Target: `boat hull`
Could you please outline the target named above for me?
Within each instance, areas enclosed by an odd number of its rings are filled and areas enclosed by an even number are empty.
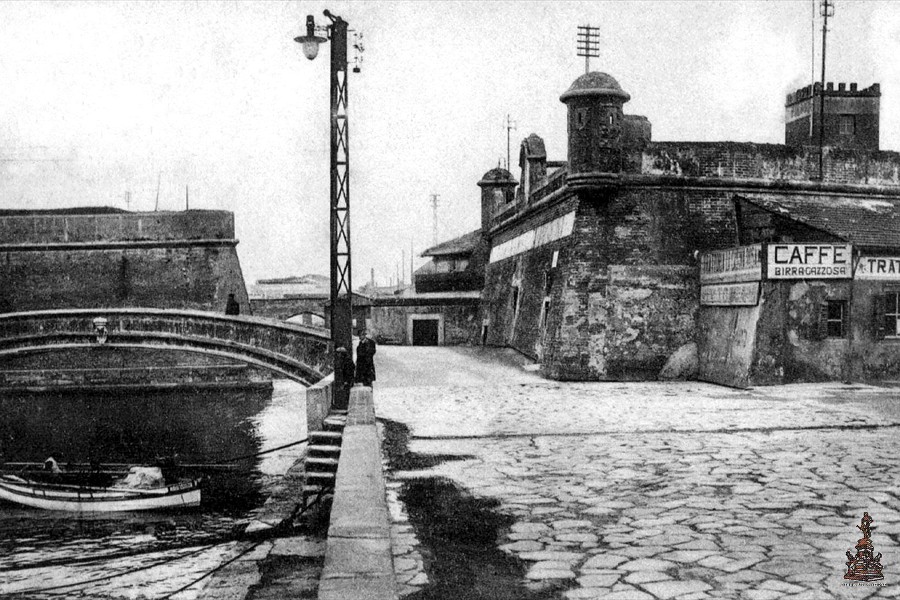
[[[74,486],[55,486],[51,484],[41,484],[17,478],[3,477],[0,481],[0,499],[33,508],[48,510],[83,513],[122,512],[193,507],[200,505],[201,495],[199,481],[193,480],[162,488],[151,490],[137,490],[117,488],[78,488]]]

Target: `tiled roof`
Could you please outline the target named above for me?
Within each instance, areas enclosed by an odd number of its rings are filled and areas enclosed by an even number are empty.
[[[481,229],[476,230],[429,248],[422,252],[421,256],[436,256],[471,253],[475,250],[481,240]]]
[[[857,246],[879,248],[900,248],[900,198],[869,198],[848,196],[761,194],[740,194],[735,196],[768,211],[832,234]]]

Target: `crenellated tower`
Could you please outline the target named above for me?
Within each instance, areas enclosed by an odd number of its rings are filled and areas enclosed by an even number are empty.
[[[833,82],[827,82],[824,94],[824,146],[877,151],[879,146],[880,85],[876,83],[867,88],[858,89],[857,83],[838,83],[836,89]],[[817,82],[787,95],[785,107],[785,144],[792,147],[813,146],[818,145],[821,119],[822,91],[821,84]]]

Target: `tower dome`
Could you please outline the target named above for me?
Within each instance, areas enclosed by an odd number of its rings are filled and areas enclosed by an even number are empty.
[[[506,182],[511,181],[515,185],[515,180],[511,173],[506,169],[500,167],[496,167],[486,172],[478,183],[479,186],[483,187],[486,185],[492,185],[498,182]]]
[[[560,96],[560,100],[565,103],[570,98],[581,96],[608,96],[621,98],[623,103],[630,100],[630,95],[622,89],[620,85],[615,78],[606,73],[598,72],[589,72],[577,78],[571,85],[569,89]]]

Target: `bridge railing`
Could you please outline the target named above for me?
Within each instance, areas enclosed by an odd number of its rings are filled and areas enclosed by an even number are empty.
[[[116,348],[144,347],[192,351],[235,359],[268,369],[308,385],[315,383],[331,371],[329,331],[315,327],[283,323],[250,316],[231,316],[200,311],[144,308],[116,308],[112,309],[67,309],[0,314],[0,356],[52,350],[73,347],[107,346]]]

